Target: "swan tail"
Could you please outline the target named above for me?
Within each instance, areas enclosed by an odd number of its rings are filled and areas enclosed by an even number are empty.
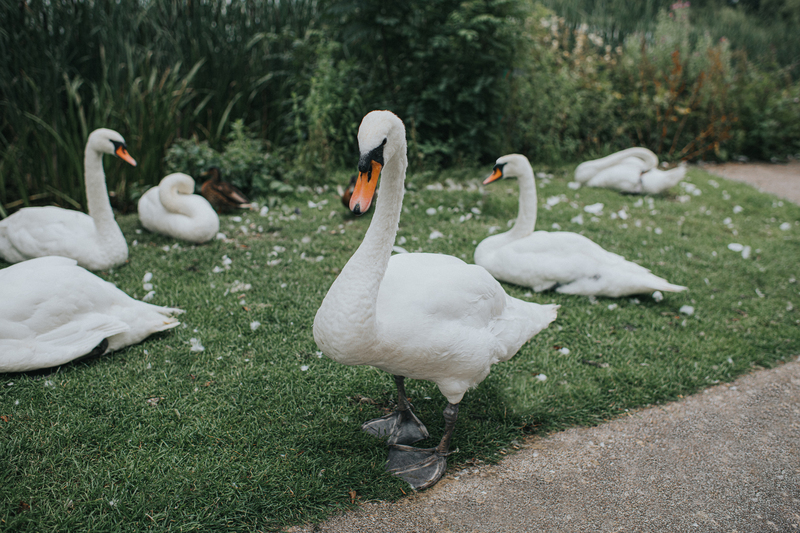
[[[652,170],[643,174],[641,178],[643,192],[650,194],[656,194],[664,191],[676,185],[685,178],[686,170],[685,163],[681,165],[671,170],[665,171]]]

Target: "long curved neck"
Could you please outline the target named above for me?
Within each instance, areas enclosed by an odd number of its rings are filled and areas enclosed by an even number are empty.
[[[192,202],[187,201],[186,194],[181,193],[179,189],[182,183],[177,180],[170,180],[164,179],[159,186],[159,200],[166,210],[170,212],[184,215],[190,218],[197,214]],[[190,186],[186,186],[188,191]]]
[[[350,361],[366,362],[378,341],[376,313],[379,288],[387,269],[398,227],[404,193],[404,182],[407,164],[405,142],[397,156],[387,162],[382,171],[380,194],[371,223],[360,246],[347,263],[327,294],[317,315],[341,317],[341,324],[327,323],[323,327],[337,329],[337,341],[342,341],[347,348],[347,356]]]
[[[87,145],[84,158],[85,186],[88,208],[88,213],[94,220],[98,235],[113,234],[121,233],[115,221],[113,211],[110,204],[103,166],[101,153],[91,148]]]
[[[528,165],[518,174],[519,192],[519,209],[517,218],[513,227],[507,234],[512,238],[516,239],[526,237],[534,232],[537,215],[537,196],[536,185],[532,168]]]

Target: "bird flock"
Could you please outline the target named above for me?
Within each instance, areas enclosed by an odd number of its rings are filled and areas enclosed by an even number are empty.
[[[395,244],[403,206],[407,161],[406,131],[401,119],[389,111],[374,111],[364,116],[358,132],[358,169],[341,200],[355,216],[376,207],[364,239],[330,287],[315,316],[312,335],[322,354],[344,365],[370,365],[393,375],[397,390],[397,407],[394,413],[363,423],[363,431],[388,441],[387,469],[419,490],[434,485],[444,473],[462,397],[487,377],[493,364],[511,359],[525,343],[555,320],[559,306],[533,303],[509,296],[498,281],[529,287],[536,292],[553,290],[564,294],[613,297],[687,290],[573,232],[536,230],[537,198],[534,172],[526,157],[515,153],[498,158],[485,184],[515,177],[519,183],[519,211],[511,230],[485,238],[475,249],[473,265],[446,254],[409,253]],[[0,306],[0,372],[20,372],[56,366],[85,357],[107,353],[140,342],[153,333],[177,327],[182,309],[156,306],[133,298],[89,271],[122,265],[128,258],[127,242],[112,215],[101,157],[108,153],[136,166],[120,133],[100,128],[88,136],[84,162],[88,214],[54,207],[28,207],[0,221],[0,257],[13,265],[0,271],[0,301],[13,304]],[[252,207],[243,193],[221,179],[220,169],[212,168],[203,175],[202,196],[195,194],[195,181],[184,173],[172,173],[142,196],[137,206],[141,224],[147,230],[194,243],[208,242],[219,235],[219,211]],[[575,186],[610,187],[625,193],[658,193],[680,182],[686,173],[683,165],[662,172],[655,154],[643,148],[631,148],[599,160],[582,163],[575,171]],[[430,435],[405,394],[405,379],[423,379],[435,383],[446,399],[444,436],[435,447],[412,446]],[[380,181],[380,202],[374,202]]]

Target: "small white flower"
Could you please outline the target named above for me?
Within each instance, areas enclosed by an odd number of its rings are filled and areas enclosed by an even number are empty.
[[[603,203],[597,203],[589,205],[588,205],[584,207],[584,211],[588,213],[596,215],[601,213],[603,209],[604,205]]]
[[[683,305],[679,310],[679,312],[688,315],[686,316],[690,316],[694,314],[694,307],[689,305]]]
[[[250,323],[250,328],[252,331],[256,331],[259,327],[262,324],[258,321],[254,321]]]
[[[652,295],[652,298],[657,302],[659,302],[663,300],[664,298],[663,294],[659,291],[655,291]]]
[[[190,351],[195,352],[201,352],[205,350],[204,346],[201,343],[199,339],[195,338],[191,338],[189,341],[191,345]]]

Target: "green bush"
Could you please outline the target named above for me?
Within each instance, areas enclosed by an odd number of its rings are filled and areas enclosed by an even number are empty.
[[[169,150],[165,159],[167,172],[181,172],[191,175],[196,179],[198,188],[201,184],[198,175],[212,167],[219,167],[223,180],[233,184],[251,197],[266,197],[279,193],[286,193],[295,190],[292,186],[281,181],[285,173],[284,163],[281,157],[268,151],[265,141],[254,138],[247,130],[242,120],[237,120],[233,123],[222,153],[210,147],[208,141],[199,141],[195,138],[178,140]]]

